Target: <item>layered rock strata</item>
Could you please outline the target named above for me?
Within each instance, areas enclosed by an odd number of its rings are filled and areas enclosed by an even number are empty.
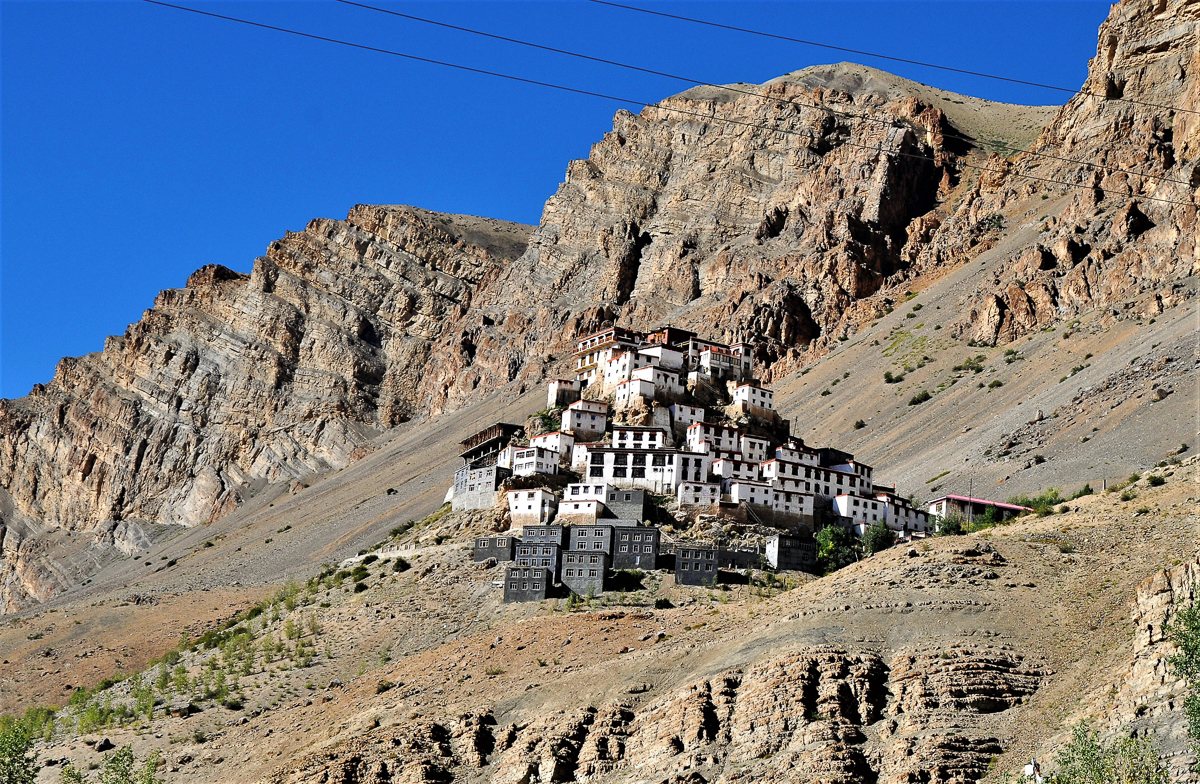
[[[987,717],[1007,713],[1036,691],[1046,672],[1009,648],[959,644],[945,649],[900,651],[888,662],[878,654],[825,646],[800,650],[694,682],[648,704],[621,702],[541,715],[522,725],[499,725],[488,709],[443,722],[426,722],[383,730],[301,760],[269,778],[272,783],[483,780],[519,784],[578,781],[731,782],[768,780],[796,782],[973,782],[985,776],[990,758],[1003,750]]]

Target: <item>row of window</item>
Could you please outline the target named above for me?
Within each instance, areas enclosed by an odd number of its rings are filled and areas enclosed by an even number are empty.
[[[566,569],[564,572],[564,577],[570,578],[571,577],[589,577],[593,578],[598,577],[598,570],[594,569],[588,569],[586,576],[584,573],[585,570],[581,569],[576,570]]]

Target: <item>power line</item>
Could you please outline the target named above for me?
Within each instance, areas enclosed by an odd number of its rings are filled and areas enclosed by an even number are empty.
[[[1122,97],[1114,97],[1092,92],[1030,81],[910,59],[892,56],[772,33],[663,12],[606,0],[588,0],[596,4],[733,31],[838,51],[924,67],[1073,94],[1098,98],[1105,101],[1118,101],[1160,109],[1200,115],[1200,111]]]
[[[801,132],[676,108],[518,76],[405,53],[230,16],[157,0],[141,0],[147,3],[209,17],[306,38],[449,68],[577,94],[699,118],[706,121],[719,122],[796,136],[805,136]],[[957,165],[982,171],[1005,174],[1031,180],[1056,184],[1070,188],[1083,188],[1126,198],[1133,198],[1190,207],[1192,203],[1149,196],[1136,196],[1131,193],[1121,193],[1108,189],[1014,172],[957,161]],[[840,144],[886,154],[932,162],[934,157],[858,143],[847,140]]]
[[[733,86],[717,84],[694,78],[642,67],[524,40],[400,12],[351,0],[335,0],[343,4],[386,14],[413,21],[559,54],[688,83],[723,89],[767,101],[785,102],[794,106],[810,108],[849,118],[857,119],[896,128],[893,122],[883,119],[789,98],[773,98],[767,95]],[[1023,150],[1005,143],[996,145],[1012,153],[1024,154],[1083,166],[1096,170],[1119,173],[1173,183],[1190,188],[1190,183],[1165,176],[1146,173],[1030,150]],[[976,140],[961,134],[943,132],[943,138],[958,140],[973,145]]]

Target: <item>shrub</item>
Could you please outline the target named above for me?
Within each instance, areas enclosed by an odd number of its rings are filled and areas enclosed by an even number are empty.
[[[963,534],[964,520],[960,515],[954,514],[950,514],[941,519],[937,529],[938,536],[956,536]]]
[[[654,608],[662,610],[665,609],[670,609],[674,607],[673,603],[669,599],[665,598],[660,598],[655,600],[654,604]]]
[[[1003,381],[998,379],[994,379],[987,385],[989,389],[993,389],[1002,387],[1004,385]]]
[[[824,573],[829,573],[844,567],[857,560],[857,548],[853,536],[845,529],[838,525],[829,525],[816,534],[818,564]]]
[[[1167,662],[1174,675],[1186,681],[1188,692],[1183,704],[1188,723],[1188,733],[1194,743],[1200,739],[1200,606],[1193,602],[1177,608],[1174,616],[1164,627],[1165,636],[1177,646],[1177,653],[1167,658]]]
[[[1125,490],[1120,496],[1120,501],[1127,502],[1136,499],[1137,494],[1131,490]]]
[[[410,564],[404,559],[400,557],[396,557],[393,567],[394,573],[399,573],[405,571],[410,568]]]
[[[1158,475],[1153,475],[1148,478],[1148,485],[1152,487],[1156,487],[1164,485],[1166,481],[1165,477]]]
[[[984,369],[982,364],[987,356],[980,354],[965,360],[960,364],[953,366],[953,370],[957,372],[971,371],[975,373],[981,373]]]
[[[368,586],[363,582],[356,582],[353,589],[353,593],[359,593],[368,590]]]
[[[0,782],[7,784],[33,784],[37,778],[38,766],[35,760],[30,757],[32,740],[26,727],[22,723],[5,717],[4,725],[0,729]]]
[[[1039,465],[1045,463],[1047,459],[1043,455],[1039,454],[1035,454],[1033,457],[1033,463]]]
[[[821,392],[819,396],[825,397],[823,396],[828,396],[831,394],[831,390],[827,388]]]
[[[870,526],[864,534],[862,540],[863,549],[869,555],[889,549],[895,544],[897,534],[883,521],[879,521]]]
[[[1054,507],[1068,500],[1061,497],[1056,488],[1050,488],[1036,496],[1023,495],[1015,496],[1008,499],[1009,503],[1032,508],[1035,513],[1040,516],[1046,516],[1054,513]]]
[[[1085,496],[1092,495],[1094,491],[1093,490],[1089,483],[1085,485],[1071,497],[1071,501]]]
[[[361,563],[363,566],[367,566],[379,560],[378,556],[373,553],[364,557]]]
[[[918,405],[931,399],[932,395],[926,390],[923,390],[908,400],[908,406],[913,406]]]
[[[1124,784],[1168,784],[1167,768],[1160,758],[1159,750],[1153,742],[1145,738],[1118,737],[1107,743],[1102,740],[1100,734],[1089,725],[1084,723],[1075,727],[1071,741],[1059,750],[1055,758],[1055,771],[1043,780],[1048,784],[1110,784],[1117,782]]]
[[[379,680],[376,686],[375,693],[378,695],[386,692],[395,687],[396,684],[387,680]]]
[[[222,704],[226,709],[233,711],[240,711],[243,707],[243,703],[241,699],[235,696],[227,697]]]
[[[862,429],[866,427],[865,421],[860,419],[855,421],[853,428],[856,430]]]
[[[505,670],[503,668],[495,667],[490,667],[485,669],[485,674],[489,676],[498,676],[504,674]]]
[[[884,376],[884,381],[888,384],[899,383],[903,381],[905,377],[904,374],[894,375],[889,371],[885,371]]]

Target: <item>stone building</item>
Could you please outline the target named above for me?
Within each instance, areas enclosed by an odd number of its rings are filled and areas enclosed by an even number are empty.
[[[809,538],[785,534],[778,534],[767,539],[765,555],[767,561],[774,569],[782,571],[798,571],[815,572],[816,566],[816,544]]]
[[[514,562],[517,567],[538,567],[548,570],[554,583],[558,581],[562,549],[560,545],[551,543],[533,544],[522,541],[515,546]]]
[[[583,524],[577,524],[570,527],[570,549],[576,551],[582,551],[603,552],[611,555],[614,535],[614,527],[610,525],[597,524],[593,525]]]
[[[600,551],[584,551],[568,550],[563,553],[563,562],[560,581],[573,593],[582,596],[597,596],[603,593],[605,585],[605,577],[609,567],[610,555]]]
[[[717,551],[715,547],[711,547],[682,543],[676,548],[675,579],[677,585],[714,585],[718,575],[717,558]]]
[[[515,547],[518,540],[514,535],[499,535],[488,537],[477,537],[473,549],[473,561],[480,562],[493,558],[498,562],[504,562],[513,561]]]
[[[565,548],[569,536],[563,525],[557,524],[547,524],[545,525],[527,525],[523,527],[521,539],[524,543],[537,544],[551,543]]]
[[[612,560],[612,569],[640,569],[644,571],[651,571],[658,568],[660,541],[660,530],[656,527],[648,526],[624,527],[614,529]]]
[[[480,468],[462,467],[456,471],[452,503],[452,509],[456,511],[493,508],[496,504],[496,491],[505,478],[511,475],[511,471],[496,465],[489,465]]]
[[[522,566],[513,566],[505,569],[503,601],[506,603],[545,600],[550,593],[554,582],[551,572],[545,568]]]

